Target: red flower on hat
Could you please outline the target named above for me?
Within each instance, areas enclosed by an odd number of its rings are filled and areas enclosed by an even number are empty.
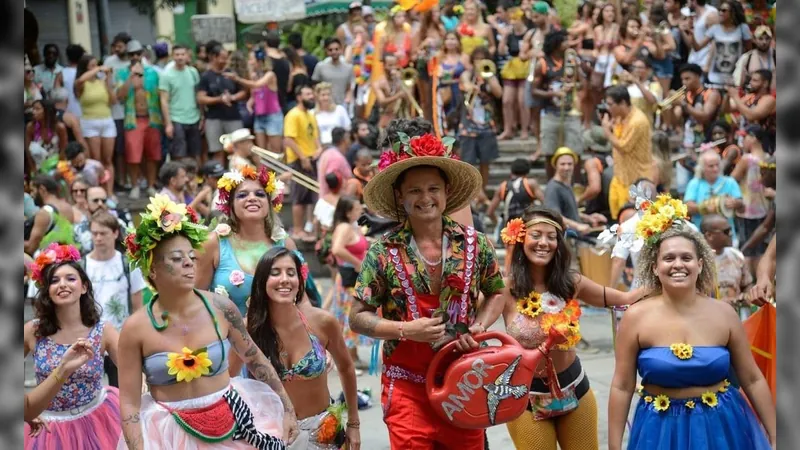
[[[443,157],[446,153],[446,149],[442,142],[433,135],[431,134],[427,134],[417,137],[411,138],[409,143],[413,154],[416,156],[424,156]]]
[[[381,171],[385,169],[396,162],[404,160],[411,157],[406,153],[398,154],[391,150],[387,150],[382,153],[379,161],[378,168]]]
[[[130,255],[134,255],[138,253],[141,247],[135,242],[136,237],[135,233],[131,232],[126,236],[125,241],[125,245]]]
[[[195,210],[190,206],[187,206],[186,211],[187,209],[187,214],[190,220],[190,222],[197,224],[200,222],[199,216]]]
[[[462,23],[457,29],[459,35],[471,37],[475,35],[475,32],[472,27],[465,23]]]

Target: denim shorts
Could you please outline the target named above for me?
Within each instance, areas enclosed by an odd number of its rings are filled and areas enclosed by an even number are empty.
[[[254,121],[253,128],[256,133],[263,133],[269,136],[282,136],[283,132],[283,115],[280,111],[272,114],[255,116]]]
[[[668,57],[662,60],[656,60],[651,58],[650,60],[654,75],[658,78],[664,79],[665,78],[671,78],[674,74],[674,66],[673,61],[671,57]]]

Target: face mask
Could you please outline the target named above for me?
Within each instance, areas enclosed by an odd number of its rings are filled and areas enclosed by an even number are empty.
[[[303,100],[302,102],[303,106],[307,109],[313,109],[315,106],[315,101],[313,100]]]

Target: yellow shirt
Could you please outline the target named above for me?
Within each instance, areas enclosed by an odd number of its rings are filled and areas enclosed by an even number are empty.
[[[290,138],[294,139],[301,153],[306,157],[312,158],[317,149],[317,144],[319,137],[319,129],[314,114],[310,111],[304,111],[296,107],[288,112],[284,119],[284,137]],[[286,149],[286,159],[288,164],[290,164],[298,159],[291,149]]]
[[[653,168],[653,161],[651,137],[651,125],[646,115],[633,105],[630,114],[614,127],[614,134],[618,141],[619,146],[614,145],[612,153],[614,164],[614,176],[625,186],[629,186],[639,178],[649,176]]]
[[[82,118],[87,119],[104,119],[112,117],[111,109],[109,103],[109,95],[106,86],[106,80],[97,80],[86,81],[83,85],[83,90],[79,100],[82,113]]]

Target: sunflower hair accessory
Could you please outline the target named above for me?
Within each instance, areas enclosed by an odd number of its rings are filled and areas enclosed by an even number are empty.
[[[230,196],[237,186],[247,179],[258,181],[264,188],[270,199],[274,212],[278,213],[282,210],[283,194],[285,186],[283,182],[277,178],[275,172],[269,171],[266,167],[262,166],[257,171],[248,165],[239,170],[233,170],[226,173],[220,178],[217,184],[219,191],[219,198],[215,206],[217,210],[222,212],[227,215],[231,214],[229,203]]]
[[[42,287],[43,283],[43,273],[46,267],[55,264],[60,264],[70,262],[79,261],[81,258],[80,252],[74,246],[52,243],[41,252],[33,262],[29,264],[30,277],[38,287]]]
[[[774,162],[770,162],[762,161],[760,162],[759,163],[759,167],[762,169],[775,170],[776,168],[776,163]]]
[[[128,257],[132,266],[138,267],[146,278],[152,264],[154,248],[165,238],[174,234],[181,234],[187,238],[194,249],[199,249],[208,236],[208,228],[200,224],[199,216],[191,207],[171,201],[166,195],[156,194],[150,201],[146,211],[141,214],[141,220],[139,226],[132,230],[129,230],[125,242]]]

